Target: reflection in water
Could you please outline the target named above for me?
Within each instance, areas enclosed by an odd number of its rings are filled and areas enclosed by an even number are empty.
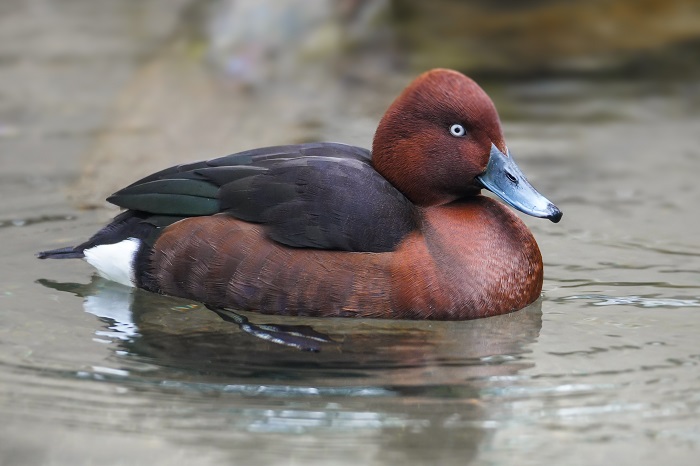
[[[268,340],[252,340],[199,304],[178,298],[159,295],[117,284],[94,275],[90,284],[61,283],[48,280],[38,280],[42,285],[83,297],[86,312],[96,315],[108,325],[109,331],[98,331],[98,336],[108,336],[121,340],[120,346],[134,354],[156,358],[159,364],[188,367],[197,372],[207,366],[207,372],[227,376],[251,375],[258,378],[269,369],[276,379],[283,372],[289,380],[300,380],[310,377],[330,377],[354,380],[370,376],[374,370],[395,370],[401,374],[395,379],[396,385],[424,384],[424,369],[429,368],[438,377],[432,377],[438,383],[460,385],[464,380],[486,376],[511,374],[524,367],[519,361],[526,345],[535,341],[541,327],[541,305],[539,301],[523,311],[492,318],[460,322],[397,321],[350,319],[332,319],[277,316],[264,316],[278,321],[277,328],[304,328],[300,324],[309,324],[321,331],[320,335],[331,335],[335,344],[327,346],[322,354],[308,357],[275,345]],[[241,317],[250,316],[257,320],[262,316],[256,313],[240,312]]]
[[[101,281],[93,277],[93,281],[87,285],[68,283],[60,283],[53,281],[41,279],[37,281],[43,285],[61,291],[67,291],[85,298],[84,305],[86,312],[115,322],[111,328],[117,332],[97,332],[102,336],[114,336],[118,338],[127,339],[138,334],[134,331],[135,326],[131,314],[131,309],[133,302],[133,288],[124,286],[105,280]],[[310,326],[297,326],[267,324],[257,325],[250,322],[248,318],[231,310],[207,305],[205,307],[216,314],[223,320],[237,325],[240,330],[251,335],[280,345],[293,347],[305,351],[320,351],[319,342],[329,343],[333,341],[327,336],[314,331]],[[178,308],[184,310],[198,307],[196,304]],[[91,292],[97,288],[97,293]]]
[[[508,383],[522,369],[533,366],[527,359],[528,347],[538,338],[542,316],[539,302],[527,309],[509,315],[464,322],[423,322],[341,319],[318,319],[266,316],[278,325],[312,325],[317,331],[330,335],[336,343],[325,346],[320,353],[301,352],[242,334],[237,327],[223,321],[199,304],[129,288],[96,277],[88,284],[59,283],[41,279],[41,285],[83,296],[85,310],[99,317],[109,329],[96,332],[99,337],[111,337],[119,356],[118,368],[96,367],[77,376],[117,384],[155,404],[134,416],[148,416],[148,409],[161,410],[163,401],[177,397],[177,413],[158,412],[161,419],[158,429],[173,431],[198,429],[203,438],[224,425],[250,434],[313,433],[317,442],[339,443],[344,433],[367,434],[366,445],[375,456],[389,462],[416,460],[465,464],[490,437],[494,426],[488,421],[487,408],[480,400],[484,384]],[[283,444],[295,441],[293,436],[276,439]],[[259,320],[260,314],[244,313],[250,319]],[[214,441],[192,436],[192,442]],[[440,459],[441,447],[450,447]]]

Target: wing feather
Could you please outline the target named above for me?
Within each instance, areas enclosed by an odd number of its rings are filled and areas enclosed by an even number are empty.
[[[154,215],[185,216],[211,215],[223,212],[245,221],[263,224],[270,238],[287,246],[372,252],[391,251],[416,225],[414,207],[402,194],[372,168],[369,150],[328,142],[256,149],[210,160],[172,167],[146,177],[110,196],[109,201],[125,208]]]

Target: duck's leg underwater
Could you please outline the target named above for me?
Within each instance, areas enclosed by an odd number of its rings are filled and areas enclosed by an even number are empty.
[[[246,317],[224,308],[208,305],[206,307],[217,314],[225,321],[237,324],[242,331],[261,339],[285,346],[293,347],[303,351],[318,352],[321,348],[318,342],[334,342],[328,336],[315,331],[309,326],[293,326],[270,324],[266,324],[258,325],[250,323]]]

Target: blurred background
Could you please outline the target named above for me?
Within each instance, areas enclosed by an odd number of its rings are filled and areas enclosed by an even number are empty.
[[[700,65],[700,6],[693,0],[633,0],[614,2],[603,0],[472,1],[352,0],[210,0],[80,1],[4,0],[0,5],[2,73],[0,111],[0,137],[6,153],[30,153],[38,137],[50,138],[57,145],[51,152],[39,151],[48,160],[61,158],[61,169],[79,174],[70,197],[81,207],[103,205],[104,197],[127,182],[169,164],[194,159],[210,158],[252,147],[294,142],[333,140],[369,146],[375,123],[399,90],[417,74],[432,67],[450,67],[471,75],[491,92],[504,118],[617,118],[638,111],[607,99],[608,94],[633,97],[672,92],[679,98],[678,105],[698,104],[696,78]],[[558,104],[569,99],[566,115],[561,115]]]
[[[700,448],[699,404],[700,256],[697,174],[700,167],[700,3],[696,0],[432,0],[0,0],[0,419],[0,464],[237,464],[245,457],[245,464],[696,464]],[[432,67],[451,67],[474,77],[496,102],[510,150],[533,185],[565,212],[560,225],[523,217],[536,236],[545,260],[544,296],[533,308],[500,318],[451,323],[284,319],[313,326],[340,342],[316,355],[294,352],[244,335],[195,303],[120,287],[94,276],[87,264],[35,261],[34,252],[79,243],[118,212],[104,197],[140,177],[175,163],[216,157],[254,147],[324,140],[369,147],[378,119],[397,94],[418,74]]]

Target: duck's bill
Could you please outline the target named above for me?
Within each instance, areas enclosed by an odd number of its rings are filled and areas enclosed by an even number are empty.
[[[485,173],[477,177],[483,186],[514,208],[526,214],[541,218],[547,218],[556,224],[560,220],[563,214],[557,207],[532,187],[510,155],[503,154],[496,146],[492,144],[489,161]]]

